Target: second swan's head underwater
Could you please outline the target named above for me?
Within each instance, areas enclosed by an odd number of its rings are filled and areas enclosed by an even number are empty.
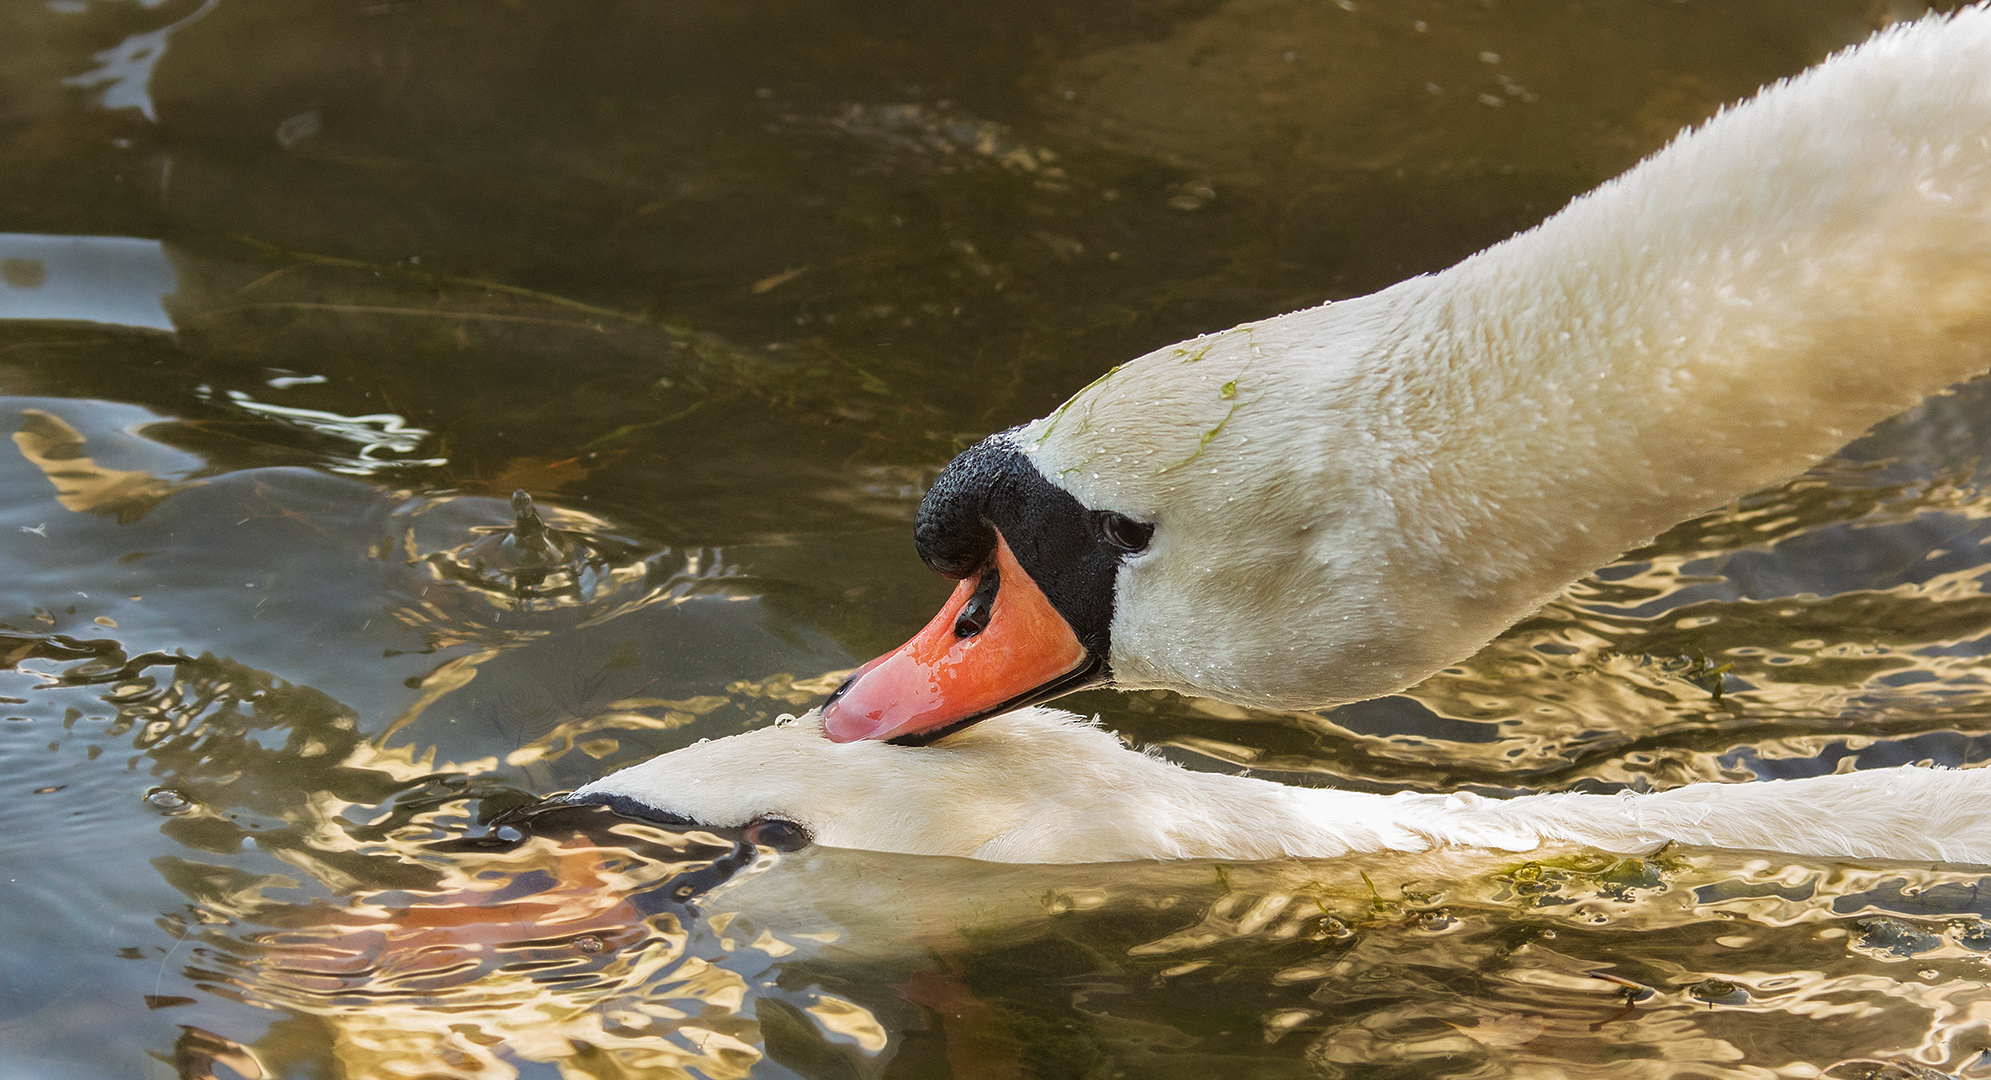
[[[740,828],[777,848],[804,844],[1007,862],[1066,863],[1198,858],[1250,860],[1455,847],[1523,851],[1558,842],[1626,854],[1647,853],[1670,841],[1715,848],[1774,851],[1809,857],[1991,863],[1991,768],[1957,770],[1903,767],[1781,781],[1697,784],[1641,795],[1547,794],[1495,799],[1466,794],[1371,794],[1295,787],[1254,778],[1192,771],[1125,747],[1115,736],[1075,714],[1028,707],[992,718],[927,747],[828,740],[818,711],[738,735],[701,742],[611,774],[564,797],[666,824]]]

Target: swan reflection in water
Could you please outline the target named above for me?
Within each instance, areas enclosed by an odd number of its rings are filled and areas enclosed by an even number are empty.
[[[668,1074],[741,1075],[760,1058],[754,1021],[738,1009],[749,989],[741,974],[687,953],[697,920],[692,900],[767,857],[750,843],[699,831],[677,834],[580,808],[537,815],[482,838],[428,845],[439,881],[434,889],[374,892],[343,905],[300,906],[271,916],[282,927],[244,936],[245,954],[230,958],[231,980],[259,999],[326,1019],[334,1058],[350,1076],[396,1075],[427,1060],[469,1076],[513,1076],[516,1061],[554,1061],[586,1053],[611,1057],[623,1068]],[[770,935],[759,948],[767,961],[783,950]]]
[[[1879,1048],[1956,1059],[1955,995],[1974,985],[1991,929],[1972,909],[1976,875],[1923,869],[1830,867],[1682,851],[1626,860],[1564,850],[1525,860],[1464,852],[1287,864],[1155,864],[1120,868],[1020,867],[830,850],[781,853],[697,829],[675,834],[594,811],[592,819],[543,819],[509,846],[454,845],[446,891],[389,891],[263,912],[209,942],[207,986],[312,1019],[340,1076],[514,1076],[525,1062],[552,1062],[563,1075],[742,1076],[837,1061],[846,1075],[921,1075],[921,1060],[961,1076],[1085,1075],[1083,1064],[1220,1070],[1229,1054],[1273,1044],[1293,1074],[1376,1060],[1456,1066],[1474,1058],[1505,1073],[1632,1058],[1662,1071],[1666,1062],[1833,1061]],[[1806,1036],[1815,1015],[1859,1016],[1861,1034]],[[236,1048],[256,1059],[284,1057],[281,1037]],[[1697,971],[1674,963],[1683,952],[1705,958]]]
[[[1676,1063],[1834,1063],[1874,1055],[1966,1062],[1991,927],[1977,871],[1873,862],[1858,865],[1673,847],[1625,858],[1560,846],[1520,854],[1456,849],[1311,860],[1014,865],[819,847],[781,829],[719,829],[631,820],[603,807],[521,803],[517,791],[477,790],[472,773],[350,738],[327,755],[303,804],[326,816],[286,861],[312,872],[309,881],[214,871],[202,877],[193,957],[178,971],[204,995],[277,1010],[288,1019],[258,1030],[189,1027],[179,1053],[184,1075],[276,1075],[302,1052],[321,1056],[339,1077],[516,1077],[542,1062],[564,1076],[1080,1076],[1119,1069],[1219,1075],[1245,1053],[1274,1074],[1317,1075],[1359,1063],[1563,1074],[1632,1060],[1657,1076]],[[393,789],[380,805],[356,807],[329,794],[363,773]],[[220,713],[181,733],[214,748],[247,733]]]

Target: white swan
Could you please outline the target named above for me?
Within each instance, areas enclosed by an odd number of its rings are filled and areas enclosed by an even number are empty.
[[[1161,349],[1108,374],[1050,416],[986,440],[947,467],[922,504],[915,538],[925,561],[963,583],[933,622],[903,648],[864,667],[825,708],[831,738],[918,740],[1085,685],[1160,687],[1262,707],[1317,708],[1396,691],[1475,650],[1581,575],[1678,521],[1793,474],[1919,398],[1991,366],[1991,11],[1981,6],[1891,30],[1727,111],[1538,226],[1436,275]]]
[[[1521,851],[1560,841],[1616,853],[1647,853],[1671,841],[1711,847],[1775,851],[1802,856],[1991,863],[1991,769],[1951,770],[1905,767],[1795,780],[1730,784],[1698,783],[1663,792],[1634,795],[1556,794],[1493,800],[1473,795],[1369,794],[1293,787],[1253,778],[1190,771],[1124,747],[1114,736],[1069,713],[1028,707],[984,721],[933,746],[917,747],[862,741],[839,744],[826,739],[819,713],[670,752],[588,784],[565,798],[608,805],[627,815],[716,827],[769,826],[834,847],[1015,862],[1070,863],[1147,859],[1321,857],[1376,851],[1418,852],[1445,846]]]

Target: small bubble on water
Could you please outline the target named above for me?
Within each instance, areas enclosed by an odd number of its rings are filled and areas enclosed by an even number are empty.
[[[1687,987],[1687,993],[1692,997],[1710,1004],[1735,1004],[1747,999],[1747,994],[1744,988],[1726,980],[1710,977]]]
[[[599,953],[604,950],[605,944],[600,938],[593,935],[583,935],[574,940],[574,944],[576,948],[585,953]]]
[[[1441,931],[1452,928],[1456,921],[1450,913],[1442,909],[1417,913],[1415,920],[1418,928],[1427,931]]]
[[[179,812],[187,809],[190,805],[189,799],[179,793],[168,789],[154,789],[145,796],[145,801],[153,807],[169,813]]]

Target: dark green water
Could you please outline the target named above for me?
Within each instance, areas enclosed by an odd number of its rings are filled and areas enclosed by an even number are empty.
[[[16,0],[0,11],[0,423],[14,438],[0,480],[0,1075],[25,1078],[216,1077],[1698,1077],[1991,1075],[1991,906],[1968,868],[1833,866],[1687,851],[1650,860],[1454,856],[1273,865],[1022,868],[820,851],[778,857],[724,836],[620,833],[467,853],[433,848],[484,817],[652,754],[814,704],[839,673],[916,630],[948,591],[912,554],[909,524],[924,480],[980,435],[1044,413],[1107,366],[1165,343],[1431,271],[1534,222],[1716,108],[1904,14],[1882,3],[1168,1],[1085,3],[140,0]],[[1589,580],[1473,660],[1402,696],[1313,717],[1258,713],[1161,694],[1088,694],[1070,703],[1184,762],[1378,790],[1538,790],[1800,775],[1912,761],[1962,765],[1991,757],[1989,388],[1973,386],[1887,424],[1807,476],[1680,527]],[[460,569],[520,489],[601,555],[566,591],[528,604]],[[478,950],[436,914],[470,895],[539,907]]]

